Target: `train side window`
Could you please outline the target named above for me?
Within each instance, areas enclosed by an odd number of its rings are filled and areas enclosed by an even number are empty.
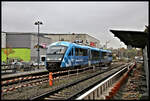
[[[79,56],[83,56],[83,49],[81,48],[79,48]]]
[[[75,56],[78,56],[79,54],[79,48],[75,48]]]
[[[83,56],[87,56],[87,49],[83,49]]]
[[[94,59],[94,52],[95,51],[91,50],[91,57],[93,61]]]
[[[91,53],[92,56],[92,60],[98,60],[100,55],[99,52],[99,51],[92,50]]]
[[[87,52],[89,51],[86,49],[79,48],[75,48],[75,56],[87,56],[89,54]]]
[[[82,51],[80,47],[78,52],[80,53],[77,55],[82,56]]]
[[[106,52],[102,52],[102,59],[104,59],[106,55]]]
[[[104,59],[107,59],[108,57],[109,56],[104,56]]]
[[[107,56],[112,57],[112,53],[108,53],[110,54]]]

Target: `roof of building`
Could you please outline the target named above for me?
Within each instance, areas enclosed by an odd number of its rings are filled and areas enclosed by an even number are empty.
[[[45,35],[88,35],[85,33],[78,33],[80,34],[76,33],[45,33]]]
[[[117,37],[127,45],[131,45],[133,47],[140,48],[144,48],[147,43],[148,45],[148,39],[149,33],[148,35],[149,31],[145,32],[147,31],[132,31],[118,30],[109,30]]]
[[[32,35],[37,35],[38,33],[30,32],[3,32],[1,33],[13,34],[26,34],[29,35],[27,34]],[[39,33],[41,35],[45,34],[47,33]]]
[[[86,35],[91,37],[98,41],[100,41],[95,37],[86,33],[61,33],[63,34],[57,33],[47,33],[43,35]]]
[[[37,37],[38,33],[28,32],[3,32],[1,33],[6,33],[10,35],[36,35]],[[39,36],[42,37],[49,39],[52,39],[50,38],[43,36],[47,33],[39,33]]]
[[[88,34],[84,33],[39,33],[39,37],[40,36],[45,37],[44,35],[87,35],[93,38],[95,38],[95,40],[100,41],[98,39]],[[37,35],[38,33],[34,32],[6,32],[2,31],[2,33],[13,34],[17,35],[15,34],[24,35],[26,34],[27,35]]]

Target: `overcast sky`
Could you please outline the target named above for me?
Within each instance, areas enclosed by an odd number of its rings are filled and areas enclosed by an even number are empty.
[[[111,47],[116,48],[120,47],[120,40],[113,35],[109,30],[112,29],[133,30],[137,30],[142,31],[145,29],[145,25],[148,25],[149,16],[148,11],[148,2],[144,1],[146,2],[2,2],[2,31],[11,32],[37,32],[37,26],[34,25],[34,22],[38,20],[42,21],[43,23],[44,24],[40,26],[40,32],[45,33],[87,33],[90,35],[95,37],[100,40],[100,44],[102,44],[103,45],[106,41],[111,40],[109,44],[108,42],[108,47]],[[123,42],[122,44],[121,42],[121,47],[126,47]]]

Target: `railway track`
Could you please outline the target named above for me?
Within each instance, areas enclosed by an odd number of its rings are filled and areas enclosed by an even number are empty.
[[[14,91],[16,89],[22,88],[21,89],[22,91],[24,89],[22,89],[24,87],[28,87],[32,88],[31,87],[43,85],[43,84],[48,82],[49,81],[48,78],[48,74],[43,74],[45,75],[42,75],[38,76],[40,75],[34,76],[22,77],[16,78],[12,80],[9,80],[9,83],[7,79],[7,83],[5,79],[5,81],[2,81],[2,95],[5,94],[6,94],[10,91]],[[89,73],[88,71],[84,71],[82,68],[82,70],[78,69],[78,74],[77,71],[73,70],[68,72],[68,71],[57,72],[53,73],[54,79],[55,84],[58,81],[61,81],[61,79],[66,79],[69,75],[69,77],[82,74],[82,75],[84,74],[83,71]],[[59,86],[61,84],[58,84],[58,85],[57,89],[59,87],[61,88],[61,86]],[[114,68],[118,66],[119,65],[112,67]],[[55,87],[51,87],[55,89],[53,90],[56,90]],[[86,67],[85,70],[88,70]],[[78,79],[74,80],[77,81],[78,81]],[[70,83],[66,83],[66,85],[68,84]],[[91,71],[90,68],[89,71]],[[58,82],[60,83],[62,82]]]
[[[33,86],[41,84],[45,82],[48,82],[49,78],[48,79],[49,74],[47,73],[48,74],[33,76],[29,76],[16,78],[8,80],[5,80],[1,82],[2,88],[2,93],[15,90],[16,89],[29,86]],[[70,70],[68,75],[68,71],[62,71],[53,73],[54,80],[61,79],[67,77],[69,74],[69,76],[74,75],[75,75],[75,71],[77,72],[77,70],[71,70]],[[78,69],[78,72],[82,72],[84,70],[88,70],[92,68],[84,68],[82,69]]]
[[[103,80],[108,78],[108,77],[112,75],[121,69],[129,65],[130,64],[126,64],[118,68],[114,68],[110,70],[102,71],[104,72],[99,72],[95,74],[90,75],[87,77],[83,79],[79,79],[66,85],[61,86],[51,91],[49,91],[40,95],[38,95],[29,99],[30,100],[44,99],[45,100],[69,100],[73,99],[77,96],[80,95],[81,91],[83,94],[83,92],[92,87],[99,82],[103,81]]]
[[[31,74],[27,74],[15,76],[11,77],[12,76],[8,77],[2,77],[1,80],[2,80],[1,85],[4,86],[10,85],[22,82],[30,80],[39,79],[37,78],[47,77],[48,75],[48,71],[44,71],[40,72]],[[68,71],[62,71],[58,72],[54,72],[53,74],[54,76],[63,75],[66,73],[68,73]],[[83,70],[87,70],[91,68],[82,68],[84,69],[79,69],[78,68],[79,72]],[[77,72],[77,70],[70,70],[70,72]]]

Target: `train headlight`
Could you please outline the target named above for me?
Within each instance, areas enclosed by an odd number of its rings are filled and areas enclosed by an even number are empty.
[[[50,59],[51,58],[47,58],[48,62]]]
[[[58,58],[58,60],[61,60],[61,58]]]

